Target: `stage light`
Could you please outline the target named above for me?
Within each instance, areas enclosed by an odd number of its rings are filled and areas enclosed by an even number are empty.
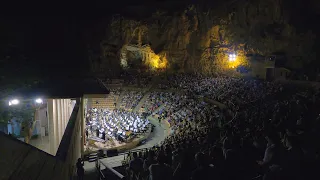
[[[17,99],[12,99],[14,100],[9,101],[9,106],[15,105],[19,104],[19,100]]]
[[[40,98],[39,98],[34,101],[38,104],[42,104],[43,102],[44,101]]]

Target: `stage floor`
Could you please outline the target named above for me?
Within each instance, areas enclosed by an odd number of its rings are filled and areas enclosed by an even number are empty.
[[[138,149],[149,148],[154,146],[160,143],[169,135],[170,129],[168,125],[168,123],[164,122],[161,123],[161,125],[159,125],[158,120],[152,118],[148,118],[151,123],[151,124],[155,125],[154,131],[150,134],[148,140],[147,138],[146,143],[140,146],[135,147],[134,149]],[[114,167],[121,166],[121,162],[123,159],[124,158],[123,155],[118,155],[120,156],[116,156],[108,158],[101,159],[102,162],[110,166],[110,167]],[[84,163],[85,173],[89,173],[95,171],[95,162],[89,162],[87,161]]]
[[[129,144],[134,141],[144,137],[144,135],[140,135],[136,137],[130,140],[131,141],[127,143],[125,142],[120,142],[114,139],[104,142],[94,141],[94,143],[89,142],[92,140],[87,141],[87,142],[84,149],[85,149],[85,152],[94,152],[103,149],[105,150],[118,148]]]
[[[94,136],[89,132],[89,137],[86,142],[86,144],[84,148],[85,152],[85,154],[103,149],[103,150],[116,149],[120,150],[121,149],[125,149],[127,150],[135,148],[137,146],[137,142],[140,142],[141,139],[147,139],[151,134],[152,125],[150,124],[149,123],[148,128],[145,133],[140,134],[135,137],[131,139],[127,142],[121,142],[112,138],[112,139],[105,141],[105,142],[101,139]]]

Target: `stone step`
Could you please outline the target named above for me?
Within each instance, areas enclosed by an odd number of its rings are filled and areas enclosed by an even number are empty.
[[[138,104],[134,109],[134,112],[138,112],[143,104],[144,104],[146,100],[149,96],[149,94],[151,93],[147,92],[145,94],[141,99]]]

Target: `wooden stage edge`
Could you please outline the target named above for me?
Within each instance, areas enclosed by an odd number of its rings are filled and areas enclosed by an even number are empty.
[[[138,138],[134,138],[130,143],[126,143],[120,146],[115,147],[111,148],[102,148],[98,150],[108,151],[112,151],[117,150],[119,152],[124,152],[132,149],[138,146],[140,143],[141,142],[147,139],[148,139],[151,134],[152,125],[151,125],[148,130],[143,137]],[[95,152],[97,151],[86,151],[88,152],[84,152],[83,156],[89,155],[90,154]]]

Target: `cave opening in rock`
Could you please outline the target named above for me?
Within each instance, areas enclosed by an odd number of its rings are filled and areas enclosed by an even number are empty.
[[[151,49],[149,45],[137,46],[139,45],[124,45],[121,50],[120,62],[123,69],[135,68],[139,68],[143,66],[147,68],[147,70],[155,71],[162,70],[168,68],[168,61],[166,57],[166,54],[162,53],[157,54]]]

